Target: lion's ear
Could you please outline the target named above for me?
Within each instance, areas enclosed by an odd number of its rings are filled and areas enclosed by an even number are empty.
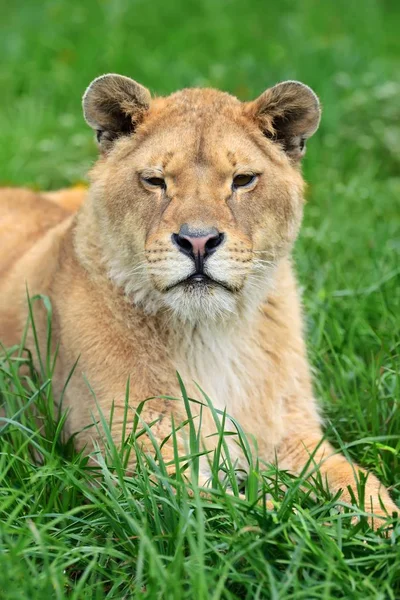
[[[143,118],[150,105],[151,97],[150,93],[147,89],[128,77],[114,74],[106,74],[95,79],[88,87],[83,97],[83,111],[86,122],[95,130],[101,150],[105,152],[111,147],[116,138],[131,134]]]
[[[305,141],[314,134],[319,125],[321,113],[320,104],[318,98],[311,88],[300,82],[294,81],[286,81],[266,90],[259,98],[247,105],[247,109],[258,124],[266,137],[281,144],[284,150],[293,161],[297,161],[305,154]]]

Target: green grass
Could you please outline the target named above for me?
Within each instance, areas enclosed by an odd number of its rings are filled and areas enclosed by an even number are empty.
[[[80,182],[97,155],[91,133],[81,118],[80,96],[92,78],[109,70],[132,76],[157,93],[166,93],[187,85],[213,85],[249,100],[278,80],[293,78],[309,83],[321,97],[324,111],[320,132],[310,141],[303,169],[310,184],[303,231],[295,252],[307,319],[309,350],[315,374],[315,388],[323,407],[328,437],[364,466],[377,474],[400,504],[400,205],[399,52],[400,8],[397,2],[370,0],[280,2],[224,0],[114,1],[18,0],[11,4],[1,0],[0,47],[0,184],[25,185],[48,189]],[[52,411],[51,364],[37,377],[26,352],[3,353],[0,364],[0,391],[15,414],[30,400],[42,416],[43,429],[23,410],[0,431],[0,598],[17,600],[122,598],[201,599],[235,598],[284,599],[394,599],[400,598],[400,525],[388,539],[370,531],[364,521],[353,527],[350,514],[338,515],[331,497],[319,480],[303,490],[301,482],[271,468],[253,464],[246,490],[248,501],[233,497],[220,488],[208,498],[201,497],[195,484],[190,495],[183,473],[196,468],[196,458],[177,463],[178,477],[170,479],[155,447],[153,456],[143,456],[139,449],[142,424],[120,452],[108,441],[109,452],[96,471],[60,437],[60,422]],[[277,509],[271,512],[254,505],[255,483],[275,497]],[[123,477],[122,468],[128,451],[137,452],[141,464],[136,477]],[[195,437],[189,450],[196,455]],[[289,488],[285,495],[280,488],[282,482]]]

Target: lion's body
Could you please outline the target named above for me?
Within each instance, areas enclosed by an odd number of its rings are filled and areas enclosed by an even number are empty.
[[[160,395],[181,396],[175,371],[179,371],[191,397],[202,398],[194,382],[200,385],[216,406],[238,420],[245,432],[256,439],[260,457],[299,474],[323,436],[313,392],[304,342],[301,309],[289,253],[301,220],[303,183],[299,172],[274,144],[257,138],[254,127],[243,116],[235,99],[207,90],[155,101],[137,136],[121,138],[92,171],[92,188],[87,192],[73,190],[41,195],[22,190],[0,191],[0,340],[8,346],[18,342],[27,318],[26,285],[31,296],[38,293],[50,296],[53,308],[53,342],[60,345],[54,381],[56,398],[78,358],[78,363],[66,392],[64,406],[70,408],[66,433],[78,433],[78,445],[85,445],[97,436],[94,429],[82,431],[96,416],[95,402],[86,382],[87,378],[107,418],[114,400],[113,436],[120,441],[128,377],[131,415],[143,399]],[[171,234],[189,219],[216,223],[220,231],[228,232],[223,246],[208,259],[210,277],[227,282],[228,290],[213,286],[206,293],[191,286],[177,292],[178,271],[187,278],[191,264],[170,243]],[[251,202],[231,197],[219,203],[218,197],[225,198],[229,188],[219,189],[221,175],[227,167],[218,157],[225,138],[235,163],[267,163],[270,175],[262,190],[263,203],[254,191]],[[354,485],[354,468],[324,441],[314,456],[334,491],[343,488],[343,498],[349,500],[348,485]],[[157,421],[152,430],[160,442],[171,432],[172,415],[176,424],[185,418],[181,402],[158,398],[147,402],[141,416],[148,422]],[[147,192],[128,176],[132,154],[140,168],[153,161],[172,171],[167,204],[159,192]],[[375,512],[383,514],[378,501],[378,489],[388,510],[396,509],[385,489],[370,475],[365,496],[373,499]],[[46,341],[46,314],[39,304],[35,304],[35,320],[44,353]],[[213,448],[215,425],[207,410],[203,416],[202,436],[207,446]],[[233,439],[227,438],[231,451],[245,470],[246,465]],[[172,442],[163,448],[167,460],[173,460]],[[159,147],[165,147],[167,160],[156,157]],[[206,460],[201,465],[203,480],[209,476]],[[186,450],[183,431],[179,441],[182,453]],[[180,140],[186,131],[185,150],[180,150]],[[239,133],[247,126],[250,133],[246,140]],[[198,140],[198,123],[202,123],[201,144]],[[168,124],[158,132],[163,115]],[[212,122],[203,117],[208,110],[213,116]],[[151,207],[146,198],[153,193]],[[187,149],[195,139],[194,149]]]
[[[320,436],[318,418],[312,394],[303,340],[299,302],[291,267],[288,261],[282,264],[269,301],[261,307],[254,330],[249,333],[247,324],[227,328],[186,326],[181,332],[173,331],[156,315],[143,316],[142,311],[134,311],[108,281],[92,284],[75,255],[72,232],[75,226],[68,204],[68,190],[53,196],[55,205],[44,195],[35,194],[25,190],[6,190],[0,192],[1,227],[0,231],[1,249],[0,272],[5,274],[0,283],[0,338],[9,347],[20,339],[27,317],[26,286],[31,296],[37,293],[48,295],[54,304],[53,331],[54,338],[61,341],[55,385],[59,394],[76,359],[80,357],[77,373],[84,374],[94,389],[101,406],[108,414],[113,398],[121,400],[115,413],[122,415],[127,378],[131,379],[130,399],[136,405],[145,398],[156,395],[180,396],[176,373],[177,369],[192,395],[200,397],[192,382],[198,383],[213,400],[217,408],[224,409],[256,437],[268,460],[274,460],[275,447],[287,432],[304,422],[303,429],[309,428],[311,419],[316,437]],[[96,410],[83,377],[76,375],[69,384],[66,403],[72,410],[68,425],[69,433],[78,431],[91,422]],[[46,320],[44,308],[35,320],[42,340],[46,340]],[[150,420],[163,414],[160,401],[155,401]],[[161,440],[171,431],[169,419],[162,421]],[[19,248],[19,257],[11,253]],[[260,420],[259,411],[266,416]]]

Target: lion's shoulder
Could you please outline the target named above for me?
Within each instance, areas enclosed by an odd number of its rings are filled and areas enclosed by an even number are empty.
[[[31,190],[18,188],[1,188],[0,193],[0,273],[4,274],[28,249],[50,229],[71,215],[71,211],[67,210],[63,205]]]

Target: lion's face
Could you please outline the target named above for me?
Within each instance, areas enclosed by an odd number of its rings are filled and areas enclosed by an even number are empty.
[[[302,215],[303,183],[296,162],[304,144],[305,133],[296,141],[293,131],[284,151],[285,140],[274,141],[265,137],[275,133],[256,103],[244,104],[229,95],[212,90],[194,90],[181,91],[169,97],[148,102],[142,97],[134,115],[129,122],[136,131],[121,135],[99,119],[93,124],[92,105],[85,111],[90,124],[97,128],[104,154],[92,173],[92,197],[102,233],[111,278],[149,312],[167,308],[184,320],[216,319],[255,308],[264,299],[273,279],[274,270],[280,259],[287,254],[297,234]],[[96,88],[92,93],[98,104],[100,91]],[[97,80],[110,91],[106,78]],[[83,102],[88,104],[89,89]],[[112,112],[110,100],[106,109]]]

